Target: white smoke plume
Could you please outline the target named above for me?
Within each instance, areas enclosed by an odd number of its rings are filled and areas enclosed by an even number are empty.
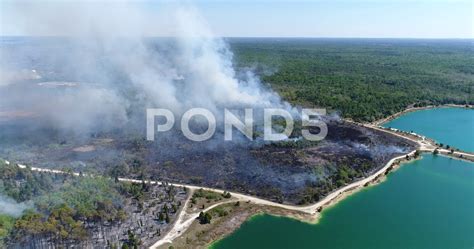
[[[21,216],[23,212],[24,211],[29,208],[32,208],[32,203],[22,202],[24,203],[19,203],[12,199],[8,197],[1,195],[0,196],[0,214],[5,214],[10,216],[17,217]]]
[[[41,95],[47,90],[41,90],[41,94],[36,94],[34,89],[10,89],[0,92],[0,110],[19,106],[23,109],[29,109],[51,118],[52,123],[60,127],[92,127],[97,121],[102,125],[126,122],[128,108],[169,108],[178,115],[190,108],[199,107],[208,109],[215,113],[223,113],[223,108],[266,107],[291,109],[289,104],[282,102],[277,94],[261,85],[260,80],[250,72],[239,73],[239,78],[232,64],[233,55],[225,41],[221,38],[215,36],[197,10],[189,5],[173,4],[158,12],[160,16],[155,17],[151,12],[137,5],[127,4],[114,4],[111,8],[106,3],[90,5],[72,2],[45,3],[37,4],[33,2],[28,5],[21,5],[17,9],[19,27],[29,34],[33,35],[41,32],[70,35],[72,45],[63,50],[51,46],[49,54],[37,59],[53,63],[52,72],[34,68],[27,68],[27,70],[37,70],[40,75],[59,74],[54,70],[62,70],[61,79],[49,77],[51,81],[84,79],[91,84],[78,81],[76,85],[85,87],[69,87],[64,95]],[[2,44],[2,57],[11,59],[22,53],[35,53],[35,47],[31,46],[27,51],[9,52]],[[148,36],[155,31],[160,31],[170,36],[159,44],[155,44]],[[49,82],[43,82],[36,87],[47,86]]]

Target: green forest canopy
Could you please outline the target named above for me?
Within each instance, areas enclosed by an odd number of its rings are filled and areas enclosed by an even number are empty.
[[[474,52],[472,40],[427,40],[405,39],[282,39],[272,38],[250,39],[237,38],[229,40],[235,55],[235,63],[239,68],[250,67],[261,77],[265,83],[269,83],[284,99],[294,104],[319,107],[340,111],[344,117],[360,121],[371,121],[382,118],[402,110],[412,104],[423,106],[433,104],[474,104]]]

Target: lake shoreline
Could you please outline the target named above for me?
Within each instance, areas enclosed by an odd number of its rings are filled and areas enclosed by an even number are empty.
[[[342,192],[327,203],[323,205],[321,210],[312,215],[297,213],[295,211],[279,209],[273,209],[270,207],[263,207],[252,214],[247,216],[246,219],[242,220],[231,229],[229,229],[224,233],[217,236],[211,241],[206,244],[202,247],[197,246],[196,248],[213,248],[212,246],[219,241],[225,238],[241,227],[242,224],[260,215],[267,215],[294,219],[304,223],[317,224],[322,217],[322,213],[323,211],[336,205],[350,196],[370,187],[374,187],[386,181],[389,174],[399,169],[406,164],[412,163],[422,159],[424,155],[430,154],[430,152],[424,152],[417,157],[418,158],[411,157],[407,160],[403,158],[395,161],[381,174],[379,174],[373,179],[364,185],[360,185]],[[455,157],[448,154],[441,154],[441,153],[435,156],[440,156],[456,160],[463,161],[470,163],[474,161]],[[186,232],[181,236],[185,238]],[[405,154],[410,156],[411,153]]]
[[[318,241],[321,248],[331,248],[334,242],[334,248],[346,248],[351,239],[341,237],[342,242],[327,240],[328,236],[339,232],[350,237],[361,239],[356,242],[354,248],[380,248],[381,243],[390,241],[389,248],[398,248],[392,243],[397,243],[397,236],[392,235],[393,229],[384,227],[385,222],[392,224],[398,224],[398,228],[403,228],[400,233],[401,238],[412,238],[415,231],[424,231],[421,224],[431,224],[427,231],[436,233],[441,230],[448,230],[452,227],[465,228],[461,225],[449,223],[456,215],[445,214],[450,218],[442,217],[444,209],[439,207],[445,202],[442,197],[447,197],[446,205],[450,207],[451,211],[459,209],[466,213],[474,203],[469,201],[463,204],[461,200],[465,198],[466,192],[454,191],[466,187],[465,182],[470,182],[468,193],[472,193],[474,185],[469,177],[463,179],[460,184],[457,180],[462,178],[453,177],[450,181],[446,181],[448,176],[452,177],[451,172],[464,175],[467,169],[470,173],[466,176],[473,176],[472,165],[443,156],[438,156],[424,152],[418,161],[410,161],[409,167],[401,167],[402,163],[392,170],[397,173],[380,179],[380,183],[385,182],[377,187],[364,190],[340,203],[336,207],[326,210],[318,226],[309,226],[287,219],[274,218],[272,214],[261,216],[255,215],[236,232],[213,244],[208,248],[242,248],[246,245],[253,249],[268,243],[275,248],[288,248],[288,245],[301,245],[301,248],[310,248]],[[435,238],[444,246],[429,247],[431,239],[404,243],[413,248],[446,248],[455,237],[449,237],[449,235],[439,234],[443,236]],[[405,217],[407,211],[409,215],[408,224],[416,224],[412,231],[410,225],[399,225],[397,218],[387,218],[395,216]],[[431,212],[424,212],[425,203],[429,205],[429,199],[434,199],[437,204],[432,216]],[[359,228],[374,232],[380,235],[373,240],[369,237],[365,238],[365,233],[358,230],[354,230],[354,234],[348,232]],[[472,228],[473,218],[471,212],[467,220],[460,223]],[[287,233],[287,236],[293,240],[287,244],[278,236]],[[439,183],[454,183],[454,189]],[[472,244],[472,237],[466,241]],[[304,239],[314,234],[314,238]],[[416,220],[421,216],[420,223]],[[460,236],[466,238],[466,233]],[[285,244],[280,244],[274,240],[279,241]],[[416,204],[420,208],[413,208]],[[364,242],[367,238],[371,242]],[[459,245],[467,244],[455,242]],[[367,247],[360,246],[367,243]],[[451,195],[445,195],[451,191]],[[445,175],[441,172],[450,173]],[[351,216],[357,217],[352,220]],[[363,219],[369,215],[367,220]]]
[[[223,218],[229,220],[234,220],[231,227],[227,226],[226,229],[219,229],[219,226],[222,222],[217,223],[215,228],[212,223],[207,230],[215,230],[222,232],[219,234],[214,233],[211,241],[200,241],[195,244],[185,244],[194,248],[212,248],[212,245],[223,239],[241,227],[243,223],[256,216],[265,214],[274,216],[294,219],[303,222],[311,224],[317,224],[322,216],[322,212],[326,209],[334,206],[348,197],[364,189],[378,185],[386,180],[388,174],[398,169],[404,164],[414,162],[412,161],[422,159],[422,155],[414,158],[415,150],[406,154],[392,158],[385,166],[375,172],[374,174],[345,186],[330,193],[324,198],[313,205],[320,205],[316,213],[309,214],[298,211],[275,207],[262,205],[252,204],[244,210],[239,211],[246,214],[242,217],[239,213]],[[182,239],[188,237],[196,230],[190,229],[181,234],[173,243],[164,245],[159,248],[168,248],[167,246],[178,244],[179,245],[183,243]],[[408,161],[406,158],[407,154],[409,157]],[[237,220],[240,222],[235,222]]]
[[[259,215],[266,214],[274,216],[285,217],[295,219],[304,222],[314,224],[318,223],[321,217],[321,213],[322,211],[335,205],[349,196],[365,188],[366,187],[375,186],[385,181],[389,173],[399,169],[404,163],[411,163],[414,159],[416,160],[421,159],[423,154],[433,153],[434,149],[422,149],[421,145],[416,149],[422,153],[417,159],[412,156],[416,150],[402,156],[392,158],[382,169],[382,173],[378,171],[364,179],[372,177],[372,179],[363,184],[357,184],[352,187],[353,183],[345,186],[333,192],[340,192],[334,196],[330,194],[317,203],[321,203],[320,208],[316,213],[311,215],[305,214],[297,214],[293,211],[280,209],[279,210],[263,208],[258,209],[244,219],[239,219],[242,222],[234,223],[232,228],[228,228],[222,234],[214,234],[215,236],[212,240],[207,242],[202,248],[212,247],[212,245],[223,239],[239,228],[244,222]],[[431,106],[407,108],[407,109],[383,119],[379,120],[374,123],[369,124],[373,129],[377,129],[380,124],[388,122],[407,113],[422,110],[438,108],[473,108],[473,106],[466,106],[449,104],[441,106]],[[460,155],[465,153],[460,152],[450,153],[450,151],[438,148],[439,152],[438,156],[448,157],[452,159],[464,161],[472,163],[474,159],[472,155],[468,154],[464,157],[460,157]],[[409,160],[405,160],[406,155],[410,156]],[[186,232],[181,236],[185,238]],[[385,130],[387,132],[392,133],[394,132]]]
[[[368,123],[376,126],[380,126],[393,120],[403,115],[408,113],[417,111],[433,109],[438,108],[458,108],[473,109],[474,105],[467,105],[447,104],[443,105],[435,106],[437,105],[431,105],[420,107],[409,107],[401,111],[384,118]]]

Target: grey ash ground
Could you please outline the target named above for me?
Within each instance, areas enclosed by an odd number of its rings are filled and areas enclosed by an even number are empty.
[[[311,203],[315,202],[332,190],[370,174],[381,167],[392,158],[415,149],[415,144],[402,138],[347,122],[336,119],[328,119],[328,136],[321,142],[309,142],[298,139],[275,143],[238,143],[210,141],[206,143],[190,142],[177,136],[173,137],[165,137],[157,142],[145,141],[144,136],[115,133],[98,133],[88,138],[70,139],[45,132],[33,139],[24,135],[18,125],[10,126],[3,126],[0,154],[4,158],[40,167],[59,168],[68,168],[75,171],[105,174],[113,177],[118,176],[141,179],[148,179],[180,183],[186,183],[218,188],[255,195],[274,201],[297,204]],[[15,130],[14,134],[8,133],[8,129]]]

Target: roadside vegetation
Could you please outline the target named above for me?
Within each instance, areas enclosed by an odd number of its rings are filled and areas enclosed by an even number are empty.
[[[18,238],[31,235],[39,235],[43,234],[54,238],[55,241],[82,240],[88,235],[83,225],[84,222],[113,222],[125,219],[126,215],[122,209],[123,199],[120,194],[121,186],[109,179],[97,177],[74,177],[66,175],[33,172],[28,169],[22,169],[12,164],[8,165],[1,161],[0,166],[1,170],[0,177],[0,193],[20,202],[31,201],[35,203],[15,221],[13,228],[13,237]]]
[[[0,214],[0,247],[2,247],[2,248],[6,246],[4,242],[4,241],[10,234],[14,226],[15,218],[9,215],[4,214]]]
[[[153,242],[161,233],[160,228],[164,229],[178,211],[181,201],[185,199],[185,194],[177,198],[179,193],[185,193],[185,190],[176,188],[170,185],[161,187],[149,185],[144,182],[140,183],[118,182],[111,178],[75,176],[32,171],[28,168],[22,169],[12,163],[8,165],[0,159],[0,193],[2,197],[10,198],[20,206],[25,206],[28,202],[28,207],[18,216],[13,216],[6,214],[0,214],[0,237],[2,245],[9,244],[36,245],[34,243],[62,245],[66,247],[73,244],[89,242],[96,246],[106,246],[93,240],[93,236],[100,230],[108,229],[112,232],[119,233],[117,237],[121,238],[120,242],[107,240],[107,246],[131,248],[136,248],[143,245],[142,240],[144,230],[153,237]],[[142,233],[138,240],[137,231]]]

